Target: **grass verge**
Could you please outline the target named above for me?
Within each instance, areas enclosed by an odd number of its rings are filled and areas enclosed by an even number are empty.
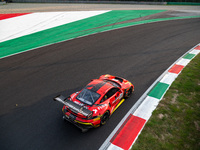
[[[199,150],[200,146],[200,53],[186,66],[178,77],[173,83],[161,101],[142,131],[134,145],[133,144],[132,150],[137,150],[137,149],[141,150],[152,149],[156,150],[159,149],[165,150],[180,149],[184,149]]]

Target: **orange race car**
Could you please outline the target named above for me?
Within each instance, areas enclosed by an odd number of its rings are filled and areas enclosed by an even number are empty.
[[[105,124],[114,111],[124,102],[125,98],[129,98],[134,90],[134,87],[132,83],[125,79],[107,74],[108,75],[103,75],[98,79],[93,79],[88,85],[80,91],[72,94],[67,98],[63,97],[65,96],[60,95],[54,98],[55,101],[58,101],[65,105],[62,107],[63,114],[63,119],[64,119],[72,123],[78,127],[83,131],[81,132],[85,132],[90,128],[95,128]]]

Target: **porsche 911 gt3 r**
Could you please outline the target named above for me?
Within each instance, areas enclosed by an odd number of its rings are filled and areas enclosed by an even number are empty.
[[[126,98],[130,97],[130,96],[134,90],[134,87],[132,83],[125,79],[107,74],[108,75],[103,75],[98,79],[93,79],[88,85],[80,91],[72,94],[67,98],[63,97],[65,96],[60,95],[54,98],[54,100],[64,104],[63,109],[62,107],[63,115],[63,119],[64,119],[72,123],[78,127],[84,132],[88,130],[90,128],[95,128],[105,124],[114,111],[122,104],[125,99]]]

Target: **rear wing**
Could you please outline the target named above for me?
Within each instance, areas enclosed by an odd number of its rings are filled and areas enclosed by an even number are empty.
[[[77,114],[78,113],[80,113],[86,117],[89,118],[92,116],[92,111],[89,110],[84,107],[77,104],[72,101],[69,100],[65,97],[61,95],[59,95],[55,97],[54,100],[55,101],[57,101],[69,107],[70,110]]]

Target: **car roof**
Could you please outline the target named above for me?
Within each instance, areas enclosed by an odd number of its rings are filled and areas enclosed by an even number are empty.
[[[95,92],[101,95],[105,94],[105,92],[106,92],[110,89],[118,86],[115,85],[115,84],[108,80],[96,79],[92,80],[85,88],[86,88]]]

